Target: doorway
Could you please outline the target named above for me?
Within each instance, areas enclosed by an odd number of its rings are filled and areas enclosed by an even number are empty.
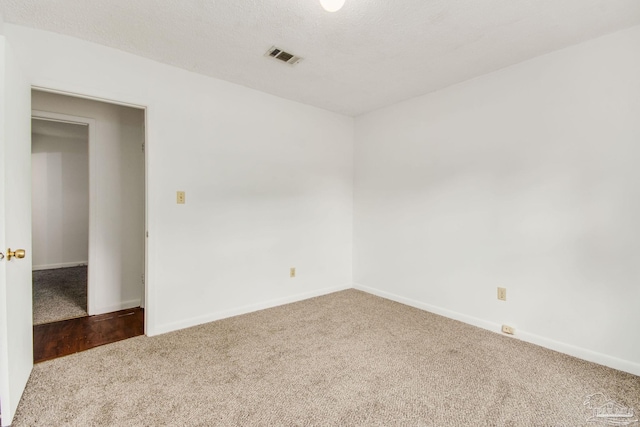
[[[32,118],[32,190],[33,310],[33,324],[36,325],[87,316],[87,276],[89,233],[89,123],[65,121],[37,112]]]
[[[143,333],[144,282],[146,258],[145,247],[146,214],[145,189],[145,110],[62,94],[32,90],[32,191],[34,355],[43,355],[45,360]],[[54,356],[43,353],[43,349],[55,349]]]

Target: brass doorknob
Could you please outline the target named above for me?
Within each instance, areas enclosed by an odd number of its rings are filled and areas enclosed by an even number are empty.
[[[12,257],[15,257],[19,259],[25,258],[26,252],[24,249],[20,249],[13,251],[9,248],[7,251],[7,260],[11,260]]]

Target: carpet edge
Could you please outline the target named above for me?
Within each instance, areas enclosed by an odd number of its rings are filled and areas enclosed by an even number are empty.
[[[162,325],[156,325],[152,333],[147,332],[147,336],[154,336],[179,330],[227,318],[262,310],[296,302],[353,288],[353,284],[349,283],[348,284],[325,288],[266,301],[212,313]]]
[[[533,344],[590,362],[599,364],[635,375],[640,377],[640,363],[637,363],[562,342],[557,341],[521,330],[517,330],[517,336],[509,336],[501,333],[501,325],[497,323],[478,318],[432,305],[360,284],[354,283],[353,287],[358,290],[416,308],[455,320],[515,339]]]

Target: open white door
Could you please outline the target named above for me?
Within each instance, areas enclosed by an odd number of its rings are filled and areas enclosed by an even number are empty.
[[[5,37],[0,34],[0,252],[5,256],[0,261],[0,406],[3,427],[10,425],[33,366],[31,255],[31,156],[31,97],[30,88],[20,70]],[[13,251],[23,249],[27,253],[24,258],[13,257],[9,261],[8,247]]]

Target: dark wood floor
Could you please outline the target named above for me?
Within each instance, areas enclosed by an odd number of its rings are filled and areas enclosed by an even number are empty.
[[[99,315],[83,317],[38,325],[34,325],[34,362],[36,363],[75,353],[136,336],[144,335],[144,311],[141,307]]]

